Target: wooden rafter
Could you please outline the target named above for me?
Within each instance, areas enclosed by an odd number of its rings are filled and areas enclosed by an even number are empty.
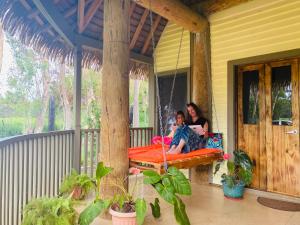
[[[84,46],[85,48],[102,52],[103,45],[102,41],[87,37],[82,35],[76,34],[64,18],[64,16],[58,12],[54,4],[48,0],[32,0],[32,1],[51,26],[62,38],[62,39],[72,47],[77,46]],[[152,64],[153,60],[149,57],[133,52],[130,52],[130,57],[133,61],[142,62],[148,64]]]
[[[190,8],[185,5],[179,0],[163,0],[165,1],[157,0],[135,0],[137,4],[141,5],[145,8],[149,9],[162,16],[170,21],[175,23],[180,26],[181,26],[190,31],[196,33],[205,30],[208,25],[208,20]]]
[[[130,8],[129,12],[130,18],[133,13],[136,5],[136,3],[135,2],[132,2]]]
[[[143,26],[146,20],[149,13],[149,11],[150,10],[146,9],[145,10],[136,29],[136,30],[130,43],[130,49],[133,49],[139,36]]]
[[[84,17],[84,22],[82,27],[80,27],[79,32],[80,33],[82,33],[90,22],[93,17],[101,5],[103,1],[104,0],[95,0],[91,5],[88,10],[85,16]]]
[[[152,31],[154,34],[160,22],[161,18],[160,14],[159,16],[158,14],[153,24],[153,28],[152,26],[151,30],[148,34],[145,42],[141,52],[143,54],[145,54],[148,49],[150,42],[152,38]]]
[[[31,11],[32,9],[32,7],[28,4],[26,0],[20,0],[20,2],[24,8],[28,11]],[[39,18],[41,17],[37,16],[39,15],[37,14],[32,17],[39,25],[43,26],[44,24],[43,20]],[[55,36],[55,34],[50,30],[52,29],[48,28],[44,30],[49,33],[51,36]]]
[[[84,18],[85,20],[84,16],[85,18],[85,0],[79,0],[78,3],[78,18],[77,20],[79,33],[80,33],[82,32],[79,32],[83,30],[84,22],[85,24]]]

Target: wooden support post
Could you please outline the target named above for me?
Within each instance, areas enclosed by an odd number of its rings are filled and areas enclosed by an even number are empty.
[[[207,28],[204,32],[193,34],[191,34],[191,70],[192,78],[191,76],[192,90],[192,101],[198,105],[203,112],[203,116],[209,120],[209,124],[211,128],[212,116],[212,107],[211,94],[212,90],[211,85],[211,79],[209,78],[210,62],[210,50],[209,29]],[[198,183],[206,183],[210,181],[210,175],[212,175],[212,169],[211,165],[205,166],[199,166],[191,170],[191,181]]]
[[[129,44],[130,36],[129,15],[130,1],[126,0],[110,1],[112,0],[104,0],[104,7],[103,58],[102,89],[102,100],[101,104],[102,108],[101,123],[101,148],[99,158],[106,165],[114,168],[112,174],[105,178],[102,182],[101,193],[103,197],[110,197],[115,193],[121,191],[111,186],[111,182],[122,182],[126,177],[128,173],[129,163],[128,157],[129,137]],[[124,187],[127,188],[127,181]]]
[[[74,104],[74,113],[75,111],[74,119],[75,133],[74,138],[74,142],[73,163],[73,168],[80,172],[81,149],[81,136],[80,138],[81,132],[81,88],[82,66],[82,50],[81,46],[77,46],[75,49],[74,60],[74,68],[75,72],[74,81],[74,97],[75,95]]]

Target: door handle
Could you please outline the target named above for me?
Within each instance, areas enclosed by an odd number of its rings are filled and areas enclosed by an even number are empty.
[[[292,130],[287,132],[285,133],[287,134],[298,134],[298,130]]]

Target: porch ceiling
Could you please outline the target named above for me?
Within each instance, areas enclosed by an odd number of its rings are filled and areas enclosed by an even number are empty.
[[[25,45],[30,46],[45,56],[54,59],[63,61],[72,64],[73,60],[74,48],[77,44],[83,46],[83,66],[95,69],[99,69],[102,63],[103,21],[103,0],[0,0],[0,20],[5,31],[22,41]],[[149,64],[153,64],[152,57],[152,48],[149,10],[144,8],[132,1],[130,9],[130,40],[131,60],[130,67],[132,76],[145,75],[149,73]],[[188,6],[200,6],[204,14],[210,14],[215,11],[224,9],[224,6],[236,4],[248,0],[179,0]],[[153,26],[156,45],[159,40],[162,33],[167,23],[167,19],[155,13],[153,15]]]

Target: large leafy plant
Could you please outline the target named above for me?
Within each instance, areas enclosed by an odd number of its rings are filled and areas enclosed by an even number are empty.
[[[233,161],[227,161],[227,169],[228,171],[226,175],[226,173],[222,174],[222,183],[226,183],[230,188],[234,187],[236,185],[247,185],[251,184],[253,177],[253,163],[247,153],[242,150],[236,150],[233,152],[234,156],[234,157]],[[215,174],[219,171],[221,163],[225,160],[229,160],[230,156],[226,153],[223,158],[225,159],[220,161],[216,165],[214,174]]]
[[[125,213],[132,212],[136,212],[137,219],[138,225],[142,225],[147,211],[146,201],[144,199],[138,198],[134,200],[131,194],[128,193],[124,187],[123,182],[114,183],[110,185],[120,189],[122,194],[117,194],[111,199],[102,199],[98,191],[97,190],[96,199],[79,215],[79,225],[88,225],[92,223],[94,219],[98,216],[104,211],[110,207],[117,211]],[[102,162],[100,162],[97,167],[96,173],[96,177],[97,189],[100,190],[101,180],[104,176],[108,175],[112,170],[112,168],[104,166]]]
[[[77,216],[70,199],[66,199],[58,197],[54,198],[42,198],[33,200],[28,203],[25,208],[23,214],[23,218],[22,225],[72,225],[77,224]]]
[[[76,170],[72,170],[70,175],[66,177],[60,187],[60,195],[66,196],[67,195],[71,195],[73,199],[78,200],[84,199],[88,192],[96,188],[96,182],[94,178],[90,178],[88,175],[84,174],[78,174]]]
[[[178,224],[183,225],[189,225],[190,223],[189,219],[186,213],[185,205],[179,196],[182,195],[192,195],[191,189],[190,182],[181,171],[174,167],[170,167],[165,174],[161,175],[154,171],[144,171],[143,173],[145,177],[143,182],[152,186],[165,201],[172,205],[173,205],[175,218]]]

